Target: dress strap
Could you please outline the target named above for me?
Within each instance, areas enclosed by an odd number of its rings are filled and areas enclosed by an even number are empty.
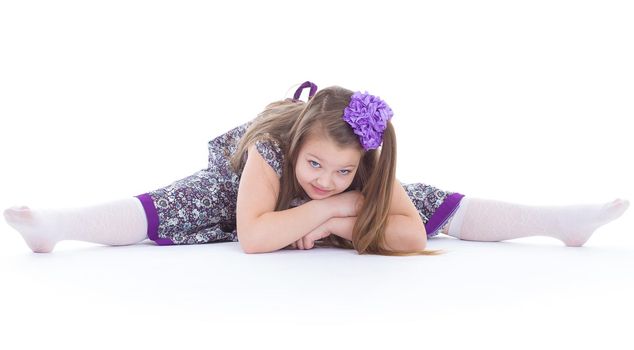
[[[312,96],[316,93],[317,89],[317,85],[309,81],[306,81],[298,88],[294,94],[293,100],[299,100],[301,93],[304,88],[310,87],[310,90],[308,99],[312,98]]]

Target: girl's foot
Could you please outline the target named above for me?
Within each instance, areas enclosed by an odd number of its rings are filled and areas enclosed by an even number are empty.
[[[26,206],[20,206],[18,207],[12,207],[4,211],[4,216],[9,225],[18,231],[22,236],[26,243],[33,252],[40,253],[47,253],[53,250],[58,241],[63,238],[58,234],[56,219],[54,215],[42,215],[38,211],[34,211]]]
[[[561,215],[559,223],[560,238],[567,246],[578,247],[583,246],[596,229],[618,218],[626,211],[629,206],[629,201],[621,199],[617,199],[599,206],[579,206],[577,212],[572,212],[567,215]]]

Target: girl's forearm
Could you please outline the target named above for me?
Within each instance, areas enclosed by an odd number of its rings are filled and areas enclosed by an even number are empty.
[[[326,224],[331,233],[336,235],[347,240],[352,241],[352,234],[353,228],[357,218],[355,215],[350,217],[334,217],[330,218]]]
[[[386,240],[388,247],[383,247],[392,250],[402,251],[420,249],[424,249],[427,241],[426,233],[423,225],[421,230],[422,220],[403,215],[389,215],[385,233]],[[331,233],[348,240],[352,242],[352,233],[357,217],[334,217],[328,220],[327,224]]]
[[[316,228],[328,221],[334,214],[332,207],[327,200],[312,200],[299,206],[285,210],[265,213],[258,218],[254,227],[251,227],[252,232],[251,236],[252,240],[250,252],[261,253],[272,252],[283,248],[296,241]]]

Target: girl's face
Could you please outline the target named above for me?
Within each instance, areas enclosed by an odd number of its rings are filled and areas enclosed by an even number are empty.
[[[300,150],[295,167],[295,171],[296,177],[300,185],[311,199],[323,199],[343,192],[351,185],[357,170],[362,154],[360,149],[350,148],[338,148],[335,143],[325,138],[313,137],[309,137],[304,143]]]

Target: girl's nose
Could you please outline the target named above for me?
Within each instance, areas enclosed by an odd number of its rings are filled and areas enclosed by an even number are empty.
[[[328,180],[321,179],[316,182],[318,187],[325,190],[332,190],[333,186],[331,184],[329,180]]]

